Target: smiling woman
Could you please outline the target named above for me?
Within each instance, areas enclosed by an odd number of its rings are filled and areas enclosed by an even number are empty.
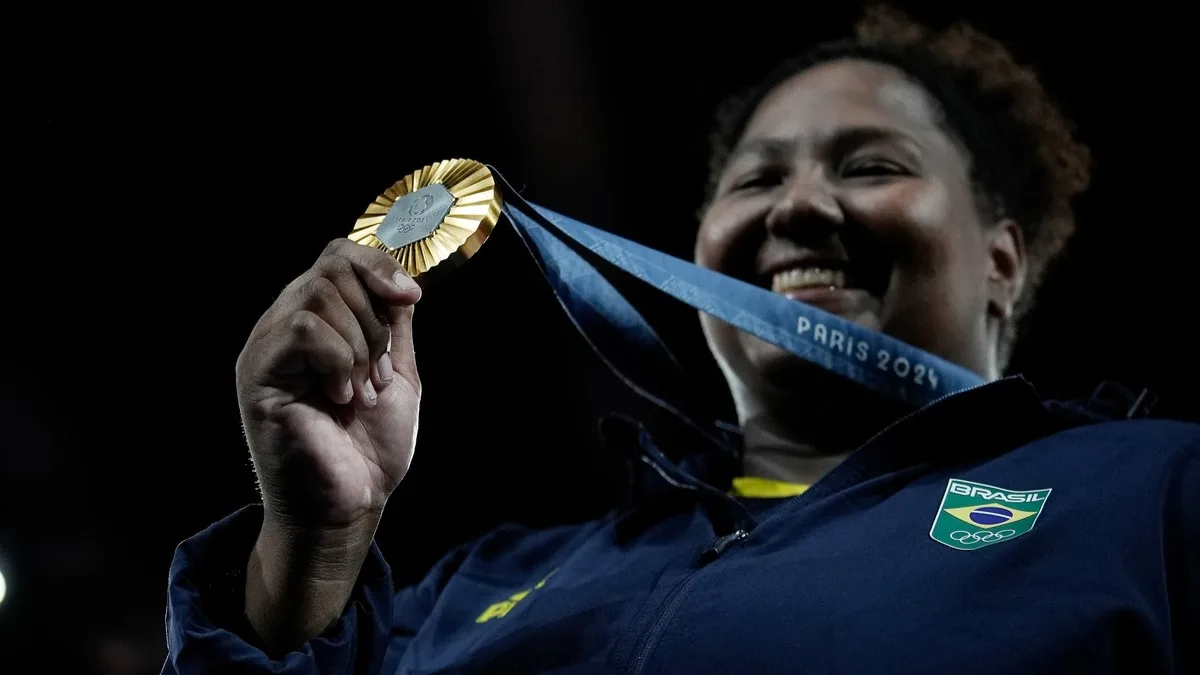
[[[994,362],[977,364],[993,372],[1005,367],[1019,319],[1030,309],[1047,266],[1061,251],[1076,227],[1071,202],[1090,182],[1090,151],[1074,138],[1072,125],[1047,95],[1033,70],[1018,65],[1002,44],[962,23],[936,34],[888,7],[876,7],[857,25],[857,39],[821,45],[783,64],[749,92],[729,99],[719,112],[720,127],[714,137],[707,211],[730,193],[777,183],[796,170],[812,172],[825,188],[845,187],[844,195],[854,194],[855,211],[904,207],[906,222],[930,226],[935,219],[1012,229],[1009,257],[1020,256],[1020,270],[1010,271],[1008,298],[990,297],[1001,320]],[[831,195],[794,195],[792,208],[812,209],[826,220],[845,220],[857,232],[856,212],[841,213]],[[882,275],[871,288],[877,298],[887,290]],[[798,106],[805,106],[805,118],[788,116]],[[758,166],[747,166],[741,155],[759,158]],[[702,232],[699,244],[721,232]],[[776,213],[776,225],[786,214]]]
[[[824,309],[871,331],[890,335],[978,374],[983,383],[912,410],[872,397],[867,390],[703,313],[702,326],[736,403],[739,428],[700,447],[659,447],[667,439],[624,417],[602,426],[606,441],[647,468],[635,502],[594,521],[542,530],[503,526],[449,553],[420,584],[397,591],[373,535],[388,498],[404,478],[413,455],[421,390],[412,348],[412,316],[421,291],[391,256],[337,240],[262,315],[237,362],[238,396],[263,500],[227,517],[179,546],[170,575],[167,673],[654,672],[953,672],[969,659],[973,672],[1195,672],[1200,611],[1200,433],[1195,425],[1145,418],[1139,401],[1044,402],[1022,377],[1001,378],[1017,316],[1031,304],[1040,275],[1074,228],[1069,202],[1088,182],[1088,157],[1030,70],[1018,66],[999,44],[962,25],[932,34],[893,13],[877,11],[861,24],[858,40],[821,46],[786,65],[726,111],[714,158],[711,196],[701,215],[694,252],[698,265]],[[866,345],[805,317],[791,329],[855,358]],[[919,384],[911,362],[885,359],[875,365]],[[1011,649],[996,649],[997,630]]]
[[[781,65],[756,87],[724,104],[715,138],[709,191],[696,244],[696,261],[899,338],[994,380],[1005,367],[1021,316],[1033,305],[1041,275],[1075,228],[1070,200],[1089,184],[1089,152],[1071,134],[1071,125],[1052,103],[1033,72],[1016,64],[1002,45],[962,23],[936,35],[888,8],[875,8],[858,25],[858,39],[824,44]],[[701,320],[711,348],[728,379],[749,444],[747,461],[780,478],[813,480],[828,467],[827,456],[841,457],[871,435],[872,424],[824,430],[791,411],[811,410],[815,419],[831,419],[820,412],[839,399],[827,392],[844,387],[777,348],[703,314]],[[755,456],[782,455],[790,471],[760,460]],[[803,468],[803,454],[816,454],[811,471]],[[756,453],[757,438],[767,447]]]

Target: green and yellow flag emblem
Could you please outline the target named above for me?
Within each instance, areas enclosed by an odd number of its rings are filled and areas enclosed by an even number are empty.
[[[1031,530],[1051,493],[1051,489],[1019,491],[957,479],[950,479],[930,532],[931,538],[956,550],[974,550],[1013,539]]]

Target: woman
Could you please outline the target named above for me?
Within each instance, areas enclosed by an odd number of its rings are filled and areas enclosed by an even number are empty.
[[[613,444],[633,449],[662,477],[642,504],[593,522],[539,532],[504,527],[446,556],[420,584],[393,595],[387,566],[371,541],[387,498],[405,476],[416,436],[420,383],[412,352],[411,319],[420,291],[386,255],[338,240],[284,292],[255,328],[237,364],[239,398],[264,504],[238,512],[181,545],[171,571],[166,673],[613,672],[906,672],[1185,671],[1200,665],[1193,639],[1200,631],[1200,433],[1192,424],[1107,419],[1107,410],[1041,402],[1021,378],[1000,379],[1018,318],[1034,301],[1038,278],[1073,229],[1069,200],[1086,186],[1088,158],[1030,73],[1016,66],[999,45],[964,26],[931,36],[898,15],[876,11],[861,24],[857,41],[821,47],[786,66],[726,111],[696,245],[697,264],[764,286],[902,340],[979,373],[990,384],[946,398],[907,416],[770,345],[701,313],[705,335],[730,385],[743,433],[737,478],[674,466],[637,425],[607,427]],[[371,296],[392,307],[386,326],[371,311]],[[1125,404],[1115,417],[1138,416]]]

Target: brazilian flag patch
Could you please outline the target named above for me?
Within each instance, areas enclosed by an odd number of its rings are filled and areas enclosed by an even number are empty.
[[[950,479],[930,531],[931,539],[955,549],[969,551],[1011,540],[1032,530],[1051,492],[1050,488],[1034,490],[1014,490],[958,479]]]

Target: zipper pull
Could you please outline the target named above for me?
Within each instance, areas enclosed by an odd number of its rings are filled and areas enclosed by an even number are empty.
[[[699,563],[703,565],[713,561],[717,558],[733,543],[743,540],[748,536],[748,532],[743,529],[738,529],[731,533],[720,537],[708,548],[703,551],[699,558]]]

